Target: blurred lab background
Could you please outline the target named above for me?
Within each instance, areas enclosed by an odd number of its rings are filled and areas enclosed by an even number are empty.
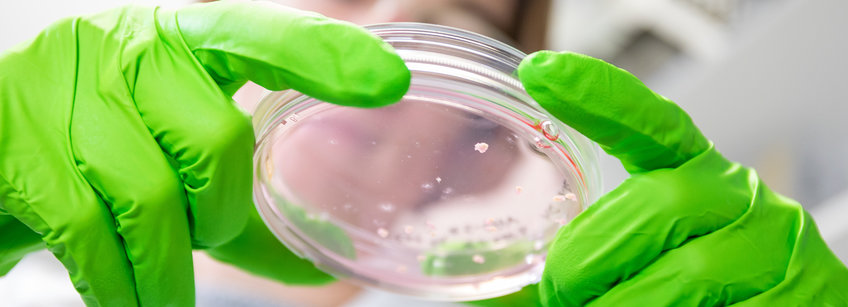
[[[848,2],[837,0],[418,0],[279,0],[278,2],[361,24],[395,21],[421,21],[464,28],[506,41],[526,52],[542,49],[570,50],[598,57],[631,71],[647,85],[682,106],[725,156],[757,169],[766,182],[776,190],[801,202],[815,217],[823,236],[844,262],[848,262],[848,180],[848,122],[842,116],[848,114],[848,94],[844,72],[848,71],[848,36],[843,33],[848,27]],[[198,306],[449,306],[463,305],[421,301],[359,287],[343,281],[321,288],[289,287],[251,276],[216,262],[201,253],[195,253]],[[90,0],[76,1],[42,0],[18,1],[0,1],[0,51],[34,36],[51,22],[66,16],[92,13],[128,3],[177,7],[193,2],[184,0]],[[0,278],[0,306],[83,306],[62,267],[48,252],[38,252],[27,257],[5,277]],[[605,156],[602,161],[605,190],[610,190],[628,176],[615,159]],[[264,91],[254,86],[238,93],[236,99],[250,111]]]

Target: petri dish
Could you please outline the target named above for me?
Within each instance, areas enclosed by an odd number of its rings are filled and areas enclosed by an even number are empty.
[[[514,71],[525,54],[505,44],[477,34],[443,26],[415,23],[390,23],[365,27],[394,47],[412,72],[411,88],[397,104],[375,109],[345,107],[323,102],[294,91],[273,92],[263,98],[254,116],[257,144],[254,160],[254,194],[256,206],[268,227],[291,250],[331,274],[375,288],[426,299],[449,301],[479,300],[508,294],[540,280],[549,245],[560,229],[596,199],[601,189],[597,166],[597,146],[547,113],[525,92]]]

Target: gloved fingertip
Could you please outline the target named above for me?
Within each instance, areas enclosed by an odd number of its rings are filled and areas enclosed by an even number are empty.
[[[345,22],[333,21],[327,21],[321,33],[336,34],[325,37],[324,50],[335,50],[328,62],[338,62],[339,67],[337,71],[325,74],[326,79],[317,81],[326,81],[322,86],[314,86],[315,90],[308,93],[314,97],[336,104],[355,107],[372,108],[385,106],[398,101],[403,97],[409,88],[411,80],[411,74],[404,61],[395,51],[393,47],[376,36],[362,29]]]
[[[362,86],[368,91],[362,94],[372,98],[360,101],[356,106],[368,108],[381,107],[400,101],[409,89],[411,82],[411,73],[403,60],[388,43],[381,43],[384,53],[380,55],[372,72],[377,75],[377,80],[372,84]]]
[[[569,53],[561,53],[547,50],[533,53],[524,58],[518,67],[517,72],[520,80],[528,93],[544,108],[556,115],[557,113],[556,109],[563,108],[562,89],[570,84],[570,73],[566,72],[575,64],[568,60],[576,54]]]
[[[520,64],[517,71],[519,78],[525,86],[532,88],[554,84],[558,89],[571,84],[571,80],[577,81],[585,72],[600,68],[599,65],[604,66],[609,66],[609,64],[597,59],[582,54],[570,52],[558,52],[545,50],[533,53],[524,58]]]
[[[519,70],[523,67],[526,69],[531,69],[537,67],[544,66],[548,63],[555,60],[557,56],[563,54],[554,51],[546,50],[542,50],[530,54],[525,57],[519,65]]]
[[[519,77],[523,83],[530,81],[534,81],[540,74],[540,70],[544,70],[549,66],[556,54],[554,51],[543,50],[543,51],[534,52],[525,57],[518,66],[517,71]]]

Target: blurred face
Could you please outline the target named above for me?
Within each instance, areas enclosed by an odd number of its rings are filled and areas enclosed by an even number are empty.
[[[464,29],[507,42],[513,41],[505,32],[510,31],[521,20],[516,20],[516,12],[520,0],[269,0],[275,3],[303,10],[316,12],[332,18],[348,21],[356,24],[363,25],[392,22],[423,22],[444,25]],[[253,110],[266,91],[253,83],[249,82],[233,98],[249,111]]]
[[[274,0],[274,2],[304,10],[317,12],[329,17],[348,21],[362,25],[389,22],[424,22],[440,24],[462,28],[485,34],[493,34],[499,29],[507,29],[513,24],[517,0]]]
[[[431,103],[403,101],[392,106],[376,109],[338,108],[323,112],[297,124],[275,149],[276,171],[281,173],[288,188],[295,191],[299,200],[328,212],[355,209],[336,216],[352,224],[367,225],[376,217],[389,222],[394,216],[442,199],[487,192],[497,186],[517,157],[517,148],[510,131],[488,120]],[[484,143],[492,149],[482,153],[474,148],[476,143]]]

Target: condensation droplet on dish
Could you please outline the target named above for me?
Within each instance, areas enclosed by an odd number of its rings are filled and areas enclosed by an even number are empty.
[[[557,127],[550,121],[546,120],[542,122],[540,126],[542,131],[546,138],[552,141],[557,140],[558,136],[558,132],[559,134]]]

